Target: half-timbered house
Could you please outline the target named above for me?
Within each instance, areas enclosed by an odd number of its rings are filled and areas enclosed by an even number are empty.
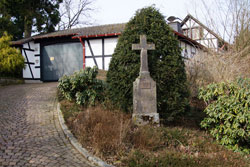
[[[228,45],[228,43],[223,40],[220,36],[206,26],[197,19],[190,14],[188,14],[183,20],[180,24],[182,30],[184,35],[196,41],[201,44],[207,48],[212,50],[215,51],[222,51],[226,49],[226,45]]]
[[[100,69],[108,70],[110,61],[118,40],[119,35],[123,32],[126,24],[113,24],[109,25],[96,26],[74,29],[64,30],[45,34],[41,34],[13,42],[13,45],[20,48],[25,59],[26,67],[23,71],[23,78],[26,80],[53,81],[57,81],[61,76],[71,74],[75,71],[82,69],[88,66],[91,67],[96,66]],[[175,30],[173,31],[180,41],[180,46],[183,50],[183,57],[192,57],[196,54],[204,50],[204,46],[198,42]]]

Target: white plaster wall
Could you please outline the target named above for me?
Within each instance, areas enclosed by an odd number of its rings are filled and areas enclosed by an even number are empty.
[[[94,67],[95,65],[94,60],[91,58],[86,58],[85,61],[85,66],[88,67]]]
[[[191,58],[197,54],[198,53],[197,50],[198,48],[194,46],[189,44],[190,43],[186,43],[184,42],[182,40],[180,45],[182,49],[182,55],[184,58],[185,54],[185,48],[187,51],[187,58]]]
[[[23,71],[23,76],[24,78],[28,78],[32,79],[31,71],[30,70],[31,67],[31,69],[35,80],[36,79],[40,79],[40,68],[34,68],[40,66],[40,56],[34,56],[40,54],[40,44],[38,43],[34,43],[34,41],[30,41],[28,46],[28,43],[23,44],[23,48],[29,49],[29,44],[31,49],[35,51],[26,50],[22,50],[22,55],[24,56],[25,60],[25,62],[27,62],[26,57],[24,52],[26,52],[27,58],[28,58],[30,63],[36,63],[34,64],[30,64],[30,67],[29,69],[29,65],[27,64],[26,63],[26,67]]]
[[[91,46],[94,56],[101,56],[102,54],[102,40],[100,39],[92,39],[94,40],[89,40],[89,42]],[[94,67],[95,65],[95,63],[93,59],[91,58],[86,58],[86,67]],[[91,54],[90,47],[87,42],[87,39],[85,42],[85,56],[92,56]],[[100,59],[95,58],[97,62],[98,68],[101,69],[102,67],[102,60]]]
[[[95,58],[98,66],[100,70],[101,68],[102,70],[102,58]]]
[[[205,39],[203,40],[199,40],[198,42],[203,45],[207,47],[208,48],[217,50],[218,48],[218,39]]]
[[[116,45],[117,45],[118,37],[113,37],[115,38],[108,38],[104,39],[104,55],[109,56],[111,56],[114,52]],[[102,54],[102,39],[91,39],[93,40],[89,40],[89,42],[93,51],[95,57],[96,56],[101,56]],[[94,60],[91,58],[86,58],[86,67],[94,67],[95,65]],[[111,57],[105,57],[104,64],[104,69],[107,70],[108,70],[109,65],[111,60]],[[86,40],[85,42],[85,56],[91,56],[90,48]],[[102,67],[103,62],[102,58],[96,57],[95,58],[98,65],[99,69],[103,69],[103,65]]]
[[[102,55],[102,40],[100,39],[92,39],[94,40],[89,40],[92,50],[95,56],[99,56]],[[89,46],[87,43],[87,41],[85,41],[86,52],[86,56],[91,56],[91,54]]]
[[[23,78],[31,78],[32,80],[32,76],[28,65],[26,64],[24,69],[23,70]]]
[[[112,55],[113,54],[118,41],[118,40],[117,36],[116,38],[108,38],[104,40],[105,46],[105,47],[104,51],[105,55]]]
[[[104,51],[105,55],[111,55],[113,54],[116,47],[118,41],[118,37],[114,38],[111,38],[105,39],[104,44],[105,42],[105,47]],[[105,57],[105,70],[108,70],[111,59],[111,57]]]
[[[111,57],[106,57],[105,60],[105,70],[108,70],[109,69],[109,65],[111,60]]]

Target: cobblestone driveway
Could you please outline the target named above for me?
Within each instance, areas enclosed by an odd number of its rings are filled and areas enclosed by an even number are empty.
[[[86,161],[71,145],[65,138],[60,126],[55,108],[56,108],[55,99],[57,83],[45,83],[41,84],[29,84],[0,87],[0,166],[47,166],[45,167],[54,166],[82,166],[84,167],[89,166]]]

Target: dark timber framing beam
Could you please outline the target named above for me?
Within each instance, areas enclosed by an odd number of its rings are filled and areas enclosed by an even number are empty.
[[[23,49],[27,62],[24,63],[28,64],[28,68],[29,67],[32,78],[33,80],[34,78],[34,76],[30,65],[31,63],[31,61],[30,63],[27,55],[26,50],[24,47]]]
[[[104,41],[105,43],[104,38],[102,38],[102,68],[104,71],[105,67],[105,49],[104,51],[105,47],[104,49],[105,44]]]
[[[98,65],[93,52],[92,48],[88,39],[85,41],[87,41],[91,54],[92,59],[93,57],[94,62],[98,69]]]
[[[95,55],[95,58],[102,58],[105,57],[103,58],[108,57],[112,57],[112,55]],[[87,58],[92,58],[92,56],[84,56]]]

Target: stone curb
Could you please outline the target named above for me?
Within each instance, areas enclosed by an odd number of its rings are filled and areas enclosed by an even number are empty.
[[[70,131],[65,123],[65,121],[63,117],[62,113],[60,109],[60,103],[58,103],[57,106],[58,115],[59,119],[60,125],[63,131],[67,138],[74,147],[88,160],[92,163],[92,164],[97,165],[100,167],[115,167],[115,166],[107,164],[107,163],[103,161],[99,158],[92,155],[84,148],[81,145],[73,135]]]

